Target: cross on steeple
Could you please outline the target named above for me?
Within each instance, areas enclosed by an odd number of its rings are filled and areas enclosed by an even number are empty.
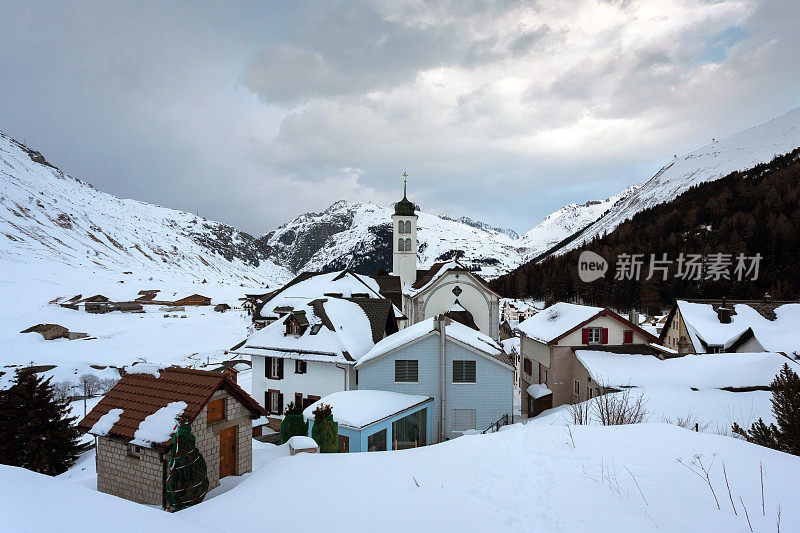
[[[407,178],[408,176],[406,172],[404,171],[405,172],[401,175],[404,177],[404,199],[406,196]]]

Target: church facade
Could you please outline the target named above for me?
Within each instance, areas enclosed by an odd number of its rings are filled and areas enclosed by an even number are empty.
[[[438,315],[446,315],[459,322],[474,328],[495,339],[499,339],[499,308],[500,296],[492,290],[482,278],[471,271],[456,259],[435,263],[428,269],[417,269],[418,256],[417,223],[416,206],[407,199],[404,186],[404,198],[395,205],[395,211],[392,216],[393,230],[393,249],[392,276],[399,278],[402,292],[402,312],[408,320],[400,322],[408,326]]]

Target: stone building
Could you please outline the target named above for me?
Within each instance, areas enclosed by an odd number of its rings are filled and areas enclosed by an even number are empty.
[[[127,373],[77,425],[96,437],[97,490],[148,505],[164,505],[164,482],[166,478],[171,440],[176,417],[185,417],[190,423],[197,447],[206,462],[210,489],[215,488],[222,477],[243,474],[252,471],[252,439],[251,420],[266,414],[262,407],[228,377],[221,373],[173,367],[145,373]]]

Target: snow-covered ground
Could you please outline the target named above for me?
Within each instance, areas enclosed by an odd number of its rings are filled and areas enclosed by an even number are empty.
[[[242,287],[237,283],[208,282],[204,284],[182,279],[153,280],[119,274],[103,269],[69,267],[54,261],[40,259],[28,263],[0,260],[0,306],[4,310],[0,317],[0,371],[6,372],[0,379],[0,387],[6,386],[13,375],[13,365],[58,365],[44,374],[53,376],[54,381],[75,381],[86,372],[102,378],[119,377],[115,369],[89,366],[124,366],[140,361],[164,365],[177,364],[195,366],[222,358],[225,351],[246,338],[251,323],[245,312],[237,308],[224,313],[213,312],[213,307],[187,307],[185,312],[164,313],[158,305],[144,307],[146,313],[122,313],[92,314],[47,303],[57,297],[70,297],[77,294],[87,296],[100,293],[113,299],[132,300],[141,289],[161,289],[165,299],[199,293],[212,297],[212,304],[225,302],[232,306],[239,305],[238,299],[246,292],[263,292],[262,286]],[[36,333],[21,334],[22,330],[38,323],[57,323],[73,331],[87,333],[93,338],[77,340],[56,339],[48,341]]]
[[[159,530],[160,520],[174,520],[174,529],[205,528],[220,531],[246,531],[265,527],[296,531],[361,531],[366,529],[448,531],[672,531],[749,532],[744,506],[755,531],[775,531],[779,507],[782,532],[800,529],[800,508],[794,504],[795,481],[800,475],[800,459],[725,436],[690,431],[668,424],[644,424],[609,427],[564,425],[543,419],[507,427],[495,434],[466,436],[438,445],[396,452],[286,455],[284,447],[257,444],[253,473],[228,481],[201,504],[172,515],[85,489],[92,474],[88,459],[57,480],[0,466],[0,484],[23,484],[0,502],[0,510],[13,518],[17,530],[39,530],[54,523],[51,513],[40,513],[44,494],[67,493],[56,503],[64,514],[79,515],[83,532],[94,530],[112,515],[117,530],[139,530],[144,522],[150,530]],[[708,485],[688,469],[698,458],[708,470],[720,510]],[[736,510],[734,514],[723,476],[723,464]],[[63,480],[84,486],[66,491]],[[761,468],[764,473],[764,511],[762,515]],[[55,530],[78,530],[62,521]]]

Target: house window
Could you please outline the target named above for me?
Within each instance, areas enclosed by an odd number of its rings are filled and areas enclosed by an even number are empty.
[[[141,455],[141,448],[139,445],[129,444],[128,443],[127,452],[130,457],[139,458]]]
[[[417,447],[426,445],[426,419],[427,409],[422,409],[414,413],[408,415],[392,423],[392,450],[399,450]]]
[[[529,375],[533,374],[532,373],[532,362],[527,356],[524,360],[523,366],[524,368],[524,372]]]
[[[625,344],[629,344],[633,343],[633,331],[631,330],[625,330],[623,333],[623,341]]]
[[[387,449],[386,444],[387,446],[386,438],[387,440],[387,430],[383,428],[383,430],[368,436],[368,451],[386,451]]]
[[[294,402],[295,406],[298,407],[302,408],[303,404],[303,394],[301,393],[295,393]]]
[[[473,360],[453,360],[453,383],[476,383],[476,362]]]
[[[418,382],[418,360],[395,360],[395,382]]]
[[[266,377],[270,379],[274,379],[279,380],[283,378],[283,359],[275,357],[268,357],[266,360]]]
[[[548,380],[548,372],[547,368],[546,368],[540,364],[539,365],[539,383],[542,383],[547,384]]]
[[[295,373],[298,374],[305,374],[307,371],[307,361],[295,360]]]
[[[592,397],[592,390],[591,388],[587,386],[587,399],[591,399]]]
[[[225,418],[225,398],[221,398],[209,401],[207,405],[207,423],[212,423],[224,420]]]
[[[588,339],[587,344],[600,344],[602,340],[602,328],[598,327],[591,327],[587,328],[588,334]]]
[[[283,396],[280,391],[274,390],[270,390],[265,392],[266,407],[270,414],[282,414],[283,410]]]
[[[578,380],[574,380],[574,394],[577,396],[579,396],[580,392],[580,384]]]
[[[453,432],[462,432],[476,429],[476,409],[453,409]]]

